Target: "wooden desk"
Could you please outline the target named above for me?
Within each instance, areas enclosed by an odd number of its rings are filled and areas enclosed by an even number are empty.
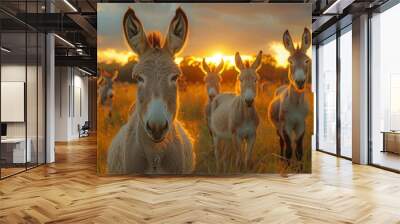
[[[382,152],[390,152],[398,154],[400,154],[400,131],[385,131],[380,133],[384,134],[383,135],[383,148]]]

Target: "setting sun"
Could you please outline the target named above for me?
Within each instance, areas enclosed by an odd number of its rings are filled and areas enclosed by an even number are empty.
[[[123,66],[133,59],[134,60],[136,59],[136,55],[134,53],[127,51],[118,51],[114,49],[108,49],[104,50],[98,50],[98,61],[102,63],[110,64],[115,62]],[[277,42],[273,42],[269,48],[272,55],[275,59],[277,63],[276,65],[280,67],[286,67],[288,63],[287,64],[287,60],[289,56],[289,52],[286,50],[282,44]],[[205,57],[207,63],[217,66],[223,58],[226,68],[231,68],[235,66],[235,55],[226,55],[220,52],[217,52]],[[204,57],[199,57],[191,56],[189,61],[189,65],[192,65],[194,63],[201,63]],[[254,56],[250,55],[242,55],[241,53],[242,60],[251,62],[254,60]],[[180,64],[184,59],[183,57],[176,57],[174,60],[176,64]],[[311,48],[307,51],[307,55],[311,56]]]
[[[176,57],[174,60],[177,65],[178,63],[178,65],[182,62],[183,58],[181,57]]]
[[[129,62],[129,60],[135,59],[136,55],[134,53],[127,51],[118,51],[114,49],[108,49],[104,50],[98,50],[98,60],[99,62],[108,64],[113,63],[117,63],[123,66]],[[221,53],[217,52],[211,56],[205,56],[206,62],[216,66],[221,62],[221,59],[224,59],[225,67],[230,68],[235,66],[235,55],[225,55]],[[192,56],[189,62],[189,66],[196,62],[201,63],[204,57],[196,57]],[[241,55],[243,61],[248,61],[252,62],[254,60],[254,56],[248,55]],[[176,64],[180,64],[184,59],[183,57],[176,57],[174,60]]]
[[[135,55],[135,54],[129,51],[118,51],[114,49],[108,49],[104,50],[99,50],[98,53],[97,58],[98,56],[98,61],[104,63],[109,64],[115,62],[121,65],[124,65],[129,62],[129,60],[136,56]]]
[[[235,56],[233,55],[224,55],[221,53],[215,53],[214,55],[207,57],[205,57],[207,63],[210,63],[214,65],[218,65],[221,61],[221,59],[223,59],[226,66],[231,67],[235,66]],[[254,59],[254,57],[249,55],[241,55],[243,61],[253,61]]]
[[[289,53],[281,43],[273,42],[270,46],[270,48],[273,53],[273,55],[276,61],[277,61],[277,65],[281,67],[286,67],[288,63],[287,62],[288,57],[290,56]]]
[[[224,57],[224,55],[220,53],[218,53],[214,54],[214,55],[210,57],[206,57],[206,62],[216,65],[218,65]],[[226,61],[225,58],[224,61]]]

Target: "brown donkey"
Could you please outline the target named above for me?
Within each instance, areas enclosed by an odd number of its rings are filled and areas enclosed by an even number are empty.
[[[170,24],[169,30],[164,44],[161,45],[161,36],[154,33],[146,34],[140,21],[132,9],[128,9],[123,20],[123,26],[125,37],[132,50],[138,55],[139,59],[132,72],[132,76],[137,84],[137,95],[134,110],[129,119],[114,138],[108,150],[108,172],[112,174],[129,173],[185,174],[191,173],[195,165],[195,156],[190,138],[180,123],[176,118],[178,109],[178,102],[177,81],[181,73],[180,68],[174,63],[174,56],[182,49],[187,38],[188,30],[188,20],[183,10],[178,8],[175,15]]]

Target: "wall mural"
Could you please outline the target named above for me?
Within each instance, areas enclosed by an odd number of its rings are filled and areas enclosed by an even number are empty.
[[[132,174],[169,174],[220,175],[244,173],[311,173],[311,139],[313,128],[313,96],[311,90],[311,4],[222,4],[179,4],[103,3],[98,5],[98,169],[99,175]]]

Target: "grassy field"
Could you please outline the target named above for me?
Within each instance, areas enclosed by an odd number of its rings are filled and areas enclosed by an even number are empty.
[[[280,147],[276,131],[267,119],[267,114],[268,106],[272,99],[274,91],[279,85],[271,83],[261,92],[259,92],[255,102],[260,119],[260,124],[257,131],[257,137],[252,158],[252,165],[246,169],[239,170],[233,165],[232,148],[228,142],[224,146],[226,166],[219,172],[228,173],[248,172],[255,173],[274,173],[281,172],[283,167],[279,158]],[[216,174],[216,163],[212,147],[211,138],[209,134],[204,116],[204,109],[207,98],[205,86],[201,84],[196,85],[189,85],[185,91],[179,91],[179,98],[180,106],[178,114],[178,118],[182,123],[193,139],[194,149],[197,156],[196,163],[195,174]],[[115,82],[113,86],[115,95],[113,101],[113,107],[112,112],[106,107],[98,106],[98,174],[107,174],[106,165],[107,149],[113,138],[120,128],[127,120],[130,108],[135,99],[135,85],[131,84]],[[313,127],[313,102],[312,95],[308,88],[306,95],[310,108],[310,112],[306,120],[306,131],[304,141],[304,153],[302,164],[298,163],[292,163],[293,165],[288,168],[287,172],[311,172],[311,139]],[[221,91],[233,91],[235,86],[223,86]]]

